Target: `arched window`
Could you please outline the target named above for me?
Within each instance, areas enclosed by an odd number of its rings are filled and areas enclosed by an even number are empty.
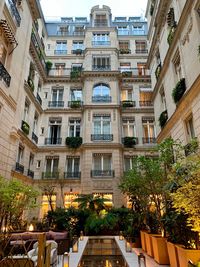
[[[93,87],[93,92],[92,101],[95,102],[111,102],[110,89],[110,88],[107,84],[101,83],[98,84]]]

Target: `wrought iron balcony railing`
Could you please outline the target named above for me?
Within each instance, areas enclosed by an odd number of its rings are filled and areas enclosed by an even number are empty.
[[[29,169],[28,168],[27,176],[32,177],[30,178],[34,178],[34,172]]]
[[[38,139],[37,135],[33,132],[32,133],[32,140],[34,140],[36,144],[38,143]]]
[[[81,108],[83,105],[83,101],[75,100],[73,101],[68,101],[68,107],[73,108]]]
[[[77,171],[73,171],[75,172],[64,172],[64,178],[67,179],[80,179],[81,175],[81,172]]]
[[[60,36],[84,36],[85,35],[85,31],[76,31],[72,32],[66,31],[57,31],[57,35]]]
[[[54,50],[54,54],[57,55],[67,55],[67,50]]]
[[[141,107],[152,107],[153,106],[153,102],[151,101],[139,101],[140,108]]]
[[[58,179],[59,177],[59,172],[42,172],[42,179]]]
[[[36,98],[40,105],[42,106],[42,100],[39,94],[37,92]]]
[[[72,54],[81,55],[84,53],[84,49],[82,48],[76,48],[78,49],[73,49],[71,52]]]
[[[114,170],[91,170],[91,177],[114,177]]]
[[[120,73],[121,71],[122,77],[128,77],[126,78],[137,76],[149,76],[150,74],[149,70],[145,68],[126,68],[128,69],[123,68],[119,68]]]
[[[152,137],[143,137],[142,140],[143,140],[143,144],[155,144],[156,142],[156,138]]]
[[[92,41],[92,46],[110,46],[111,42],[109,41]]]
[[[19,27],[21,22],[21,18],[18,10],[16,6],[16,1],[14,0],[6,0],[6,2],[10,11],[11,11],[11,13],[15,20],[18,27]]]
[[[148,52],[148,50],[146,49],[136,49],[135,52],[137,54],[147,54]]]
[[[55,108],[65,107],[64,106],[64,101],[49,101],[48,103],[48,107]]]
[[[62,138],[45,138],[45,145],[60,145],[62,142]]]
[[[7,86],[8,88],[10,85],[11,77],[2,63],[0,61],[0,80],[3,79],[3,80]]]
[[[91,136],[91,140],[94,141],[113,141],[113,134],[92,134]]]
[[[109,103],[112,101],[112,97],[107,95],[103,96],[102,96],[96,95],[98,96],[92,96],[92,102],[95,102],[96,104],[96,102]]]
[[[92,68],[93,71],[110,71],[111,69],[111,65],[105,65],[101,66],[97,65],[93,65]]]
[[[17,162],[16,163],[15,170],[23,174],[24,172],[24,166],[21,164]]]
[[[136,106],[136,102],[131,100],[125,100],[121,101],[121,106],[124,108],[132,108]]]

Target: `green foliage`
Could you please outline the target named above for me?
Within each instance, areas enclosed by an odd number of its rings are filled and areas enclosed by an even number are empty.
[[[81,146],[82,142],[82,137],[67,137],[66,140],[66,144],[68,147],[76,149]]]
[[[122,73],[122,77],[131,77],[132,76],[132,72],[130,71],[123,71]]]
[[[126,100],[122,101],[122,106],[123,108],[130,107],[134,107],[134,101],[129,100]]]
[[[157,69],[156,67],[155,73],[156,79],[158,79],[160,75],[161,71],[161,67],[162,69],[161,64],[158,64]]]
[[[176,85],[172,92],[172,97],[175,103],[177,104],[182,97],[186,90],[186,87],[185,80],[183,77]]]
[[[125,49],[124,47],[124,49],[122,48],[119,50],[120,54],[129,54],[130,52],[130,50],[129,49]]]
[[[154,11],[154,4],[151,4],[150,9],[150,16],[152,16]]]
[[[70,107],[73,108],[80,108],[82,103],[81,102],[80,100],[73,100],[75,101],[71,101],[71,103]]]
[[[157,120],[159,120],[159,124],[162,129],[166,123],[168,119],[168,114],[166,109],[165,111],[163,111],[160,115],[159,119]]]
[[[29,75],[28,80],[27,82],[30,87],[33,93],[34,89],[34,83],[31,77]]]
[[[169,45],[170,46],[174,37],[176,29],[176,24],[173,24],[175,25],[171,27],[167,38],[167,41]]]
[[[73,80],[78,80],[76,79],[80,78],[81,74],[81,70],[77,69],[73,70],[70,72],[70,79]]]
[[[137,142],[137,139],[134,137],[124,137],[123,143],[125,147],[131,148],[135,146]]]
[[[28,123],[24,121],[22,121],[22,125],[21,128],[26,135],[30,134],[29,133],[30,127]]]
[[[2,229],[2,226],[6,227],[10,230],[15,230],[20,228],[22,224],[22,217],[25,211],[33,208],[36,207],[35,200],[38,194],[38,192],[30,186],[24,184],[20,181],[15,179],[9,180],[4,179],[6,178],[0,177],[0,229]]]
[[[53,63],[50,61],[46,61],[45,65],[46,63],[46,67],[47,73],[48,74],[52,67]]]

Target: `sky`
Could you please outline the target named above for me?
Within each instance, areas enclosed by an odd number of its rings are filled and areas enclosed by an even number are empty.
[[[139,16],[144,15],[146,10],[147,0],[40,0],[40,1],[45,17],[89,17],[90,11],[93,6],[98,5],[103,6],[101,5],[105,5],[110,6],[113,18],[119,16]]]

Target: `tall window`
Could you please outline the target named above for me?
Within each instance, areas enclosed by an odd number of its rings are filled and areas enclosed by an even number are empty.
[[[103,134],[110,134],[111,130],[111,120],[110,115],[98,115],[94,116],[93,120],[94,130],[93,128],[94,134],[94,135]]]
[[[56,76],[60,76],[64,75],[65,67],[65,63],[55,63],[55,70],[56,68],[55,73]],[[51,70],[50,71],[51,73]]]
[[[155,131],[154,118],[152,117],[144,117],[142,118],[143,132],[143,143],[155,143]]]
[[[61,89],[52,89],[52,102],[57,103],[61,101],[63,101],[63,91],[65,90]]]
[[[118,33],[118,35],[129,35],[129,30],[128,26],[119,26],[117,27]]]
[[[110,171],[112,167],[112,162],[111,164],[112,156],[109,154],[94,154],[93,157],[93,162],[94,170],[101,171]]]
[[[38,115],[39,114],[35,113],[33,124],[33,134],[34,132],[37,136],[38,126]]]
[[[193,117],[191,116],[186,120],[185,124],[186,123],[187,136],[190,141],[192,139],[195,138],[195,133],[193,121]]]
[[[22,163],[23,159],[24,151],[24,147],[20,145],[19,145],[18,149],[17,160],[18,163]]]
[[[136,53],[147,53],[147,45],[146,41],[135,41],[136,49]]]
[[[134,157],[126,156],[124,158],[124,171],[128,171],[133,168],[133,163]]]
[[[162,105],[162,109],[163,111],[167,110],[166,100],[164,88],[163,87],[160,91],[160,96]]]
[[[111,98],[110,100],[110,89],[108,85],[101,83],[96,85],[95,85],[93,89],[93,96],[92,98],[93,102],[110,102]]]
[[[80,168],[80,158],[78,157],[68,157],[66,163],[66,174],[67,178],[72,177],[79,177],[80,175],[79,176]]]
[[[63,35],[63,36],[67,35],[68,31],[68,26],[59,26],[58,29],[57,34],[59,35]]]
[[[23,120],[27,122],[28,122],[29,111],[30,105],[28,101],[26,99],[25,103],[24,110]]]
[[[30,152],[29,161],[28,168],[29,170],[32,169],[34,161],[34,155],[31,153]]]
[[[144,87],[140,87],[139,95],[140,99],[140,106],[152,106],[153,104],[151,100],[152,98],[152,89],[147,87],[146,88]]]
[[[124,53],[128,54],[130,52],[129,49],[129,41],[119,41],[119,47],[120,53]]]
[[[96,19],[94,21],[94,25],[95,27],[108,26],[108,22],[106,16],[106,14],[96,14]]]
[[[67,52],[67,42],[63,42],[57,41],[56,43],[56,47],[55,54],[66,54]]]
[[[173,61],[176,77],[176,81],[179,81],[182,77],[183,79],[181,64],[179,51],[177,51],[174,57]]]
[[[105,46],[110,45],[110,38],[109,33],[93,33],[92,44],[95,46],[101,46],[101,45]]]
[[[50,119],[49,120],[48,137],[45,141],[47,145],[48,144],[61,144],[61,136],[60,138],[61,132],[61,125],[62,121],[61,118],[52,118]]]
[[[81,124],[81,119],[79,118],[73,118],[69,119],[69,137],[78,137],[80,136]]]
[[[51,209],[49,201],[49,196],[45,195],[42,196],[41,212],[41,218],[42,218],[47,215],[48,211],[51,210]],[[56,208],[56,195],[55,195],[51,196],[52,205],[51,203],[53,209],[55,210]]]
[[[78,198],[78,194],[71,192],[70,193],[66,193],[64,198],[65,206],[66,209],[71,207],[76,208],[78,208],[79,203],[74,200],[77,198]]]
[[[82,99],[82,89],[74,89],[74,88],[70,90],[71,94],[71,101],[81,101]]]
[[[135,121],[134,118],[123,118],[123,136],[126,137],[136,137]]]
[[[45,172],[50,174],[52,173],[56,174],[54,173],[58,173],[58,167],[59,161],[59,157],[47,157],[46,160]]]
[[[147,75],[147,68],[145,63],[137,63],[138,73],[139,76]]]
[[[73,41],[73,50],[77,50],[78,49],[83,50],[84,49],[83,42],[84,41]]]
[[[93,59],[93,70],[110,70],[110,57],[108,56],[94,56]]]
[[[133,98],[133,92],[132,88],[124,89],[122,87],[121,94],[121,101],[126,101],[127,100],[131,101]]]

